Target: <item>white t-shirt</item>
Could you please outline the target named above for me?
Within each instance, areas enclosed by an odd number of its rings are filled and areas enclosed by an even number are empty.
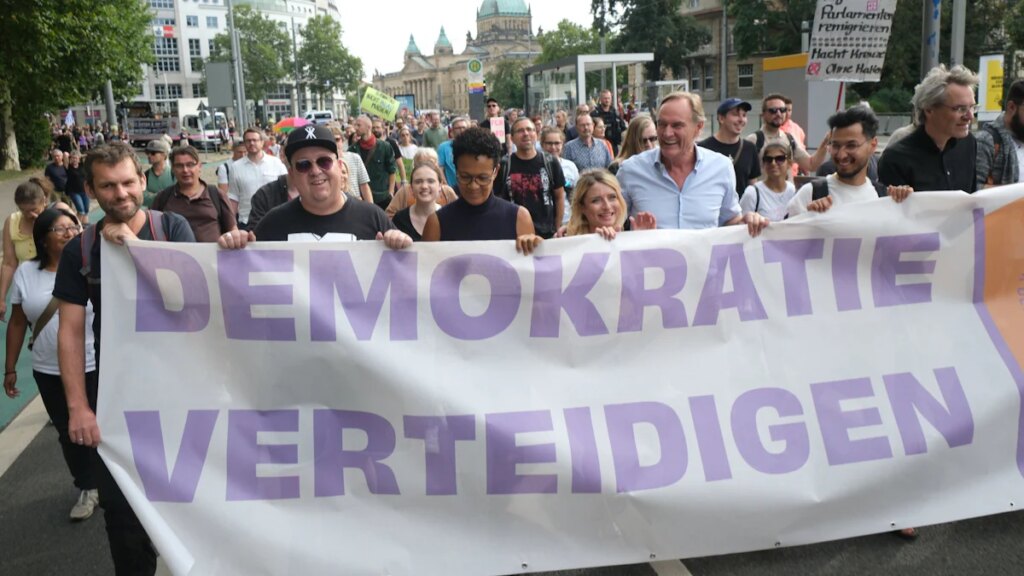
[[[348,167],[349,177],[348,195],[357,199],[361,199],[360,185],[369,183],[369,176],[361,157],[356,153],[346,151],[342,153],[342,158]]]
[[[783,220],[787,213],[788,204],[796,194],[796,189],[794,183],[787,180],[785,190],[781,193],[773,191],[762,181],[757,182],[752,186],[748,186],[740,200],[741,212],[756,212],[774,222]],[[760,194],[760,202],[758,202],[758,194]]]
[[[575,185],[579,177],[579,172],[576,166],[573,162],[563,158],[559,158],[559,163],[562,168],[565,181],[565,187],[567,192],[564,196],[564,203],[563,220],[562,225],[567,225],[571,215],[571,197],[569,192]]]
[[[1024,182],[1024,143],[1014,138],[1013,141],[1015,148],[1018,164],[1018,183]]]
[[[253,163],[246,155],[232,163],[231,170],[228,195],[230,199],[238,202],[238,209],[239,221],[244,223],[248,221],[251,208],[251,199],[259,188],[268,183],[275,181],[279,176],[287,174],[287,168],[278,158],[264,153],[262,159],[259,163]]]
[[[878,193],[868,178],[861,186],[850,186],[839,181],[834,173],[826,178],[829,188],[829,195],[832,199],[833,209],[842,204],[868,201],[878,198]],[[788,215],[792,217],[804,213],[813,196],[812,184],[808,183],[801,187],[795,196],[788,204]]]
[[[39,269],[39,263],[35,261],[26,261],[19,265],[14,275],[11,296],[11,305],[20,304],[29,322],[34,326],[51,300],[55,281],[56,273]],[[34,370],[49,375],[60,375],[58,360],[57,338],[59,319],[59,312],[55,312],[34,342],[32,353]],[[92,305],[88,303],[86,309],[85,371],[90,372],[96,369],[93,331],[92,326],[94,316]]]

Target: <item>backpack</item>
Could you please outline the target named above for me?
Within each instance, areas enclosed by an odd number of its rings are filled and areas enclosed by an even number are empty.
[[[510,174],[511,154],[507,154],[502,158],[499,170],[498,180],[503,183],[505,194],[511,202],[509,190],[510,183],[509,180]],[[557,160],[549,153],[541,151],[544,167],[548,174],[549,178],[553,177],[553,165]],[[555,198],[549,182],[549,188],[545,193],[551,198],[551,212],[546,215],[553,219],[555,213],[553,209]],[[556,230],[558,224],[556,223]]]
[[[993,122],[988,122],[981,127],[992,136],[994,149],[993,160],[989,168],[989,172],[986,176],[985,185],[995,185],[994,175],[996,172],[996,165],[1000,156],[1000,152],[1003,144],[1002,136],[999,130]]]
[[[759,155],[761,154],[761,148],[764,148],[764,130],[759,130],[754,133],[754,138],[758,140],[754,144],[754,148],[756,148]],[[789,150],[796,150],[796,140],[793,139],[793,135],[788,132],[782,132],[780,129],[779,131],[786,135],[786,138],[789,138]],[[740,151],[744,150],[741,146]]]
[[[87,278],[87,282],[90,300],[93,286],[100,284],[100,278],[91,274],[92,270],[90,261],[91,251],[96,242],[98,233],[96,224],[88,226],[82,234],[80,245],[82,266],[79,272]],[[166,241],[167,237],[163,213],[156,210],[148,210],[148,221],[151,235],[155,241]]]
[[[812,202],[829,196],[829,189],[827,180],[823,178],[811,182],[812,190]],[[880,182],[876,181],[871,181],[879,198],[888,197],[887,187]]]

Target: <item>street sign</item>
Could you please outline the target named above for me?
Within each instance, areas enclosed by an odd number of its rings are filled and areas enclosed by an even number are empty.
[[[485,85],[482,62],[478,59],[470,59],[467,64],[467,89],[469,94],[483,94],[485,90]]]

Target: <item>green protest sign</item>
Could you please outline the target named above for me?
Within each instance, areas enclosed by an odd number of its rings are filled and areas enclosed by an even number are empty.
[[[364,112],[381,117],[392,122],[395,118],[400,105],[399,101],[371,87],[367,88],[361,103],[361,108]]]

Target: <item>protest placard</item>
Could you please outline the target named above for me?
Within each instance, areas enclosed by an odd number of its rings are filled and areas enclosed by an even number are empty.
[[[807,80],[820,80],[861,82],[876,81],[880,79],[889,37],[891,33],[897,0],[818,0],[813,22],[806,76]]]

